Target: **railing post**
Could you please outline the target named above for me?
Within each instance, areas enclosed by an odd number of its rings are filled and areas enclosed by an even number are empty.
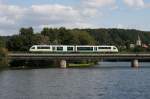
[[[131,67],[138,68],[139,66],[139,64],[138,59],[133,59],[131,63]]]

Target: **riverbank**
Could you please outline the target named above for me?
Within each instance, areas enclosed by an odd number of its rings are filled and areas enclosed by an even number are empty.
[[[1,70],[6,69],[37,69],[50,68],[59,68],[61,67],[50,65],[48,66],[40,66],[36,67],[35,65],[35,67],[33,66],[29,67],[31,66],[24,66],[12,67],[14,66],[6,68],[1,68]],[[67,67],[68,68],[87,68],[91,67],[95,65],[94,63],[69,63]]]

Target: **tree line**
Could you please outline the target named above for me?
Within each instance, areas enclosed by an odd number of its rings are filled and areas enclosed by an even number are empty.
[[[8,61],[7,56],[8,52],[6,48],[4,47],[6,47],[4,38],[0,37],[0,68],[4,68],[8,66]]]
[[[77,30],[70,30],[62,27],[57,29],[58,28],[45,28],[39,33],[34,33],[34,31],[32,27],[28,27],[30,28],[21,28],[18,35],[14,35],[10,37],[9,38],[6,43],[6,47],[7,47],[9,51],[28,51],[29,49],[32,45],[45,44],[54,44],[75,45],[80,45],[95,44],[95,39],[90,34],[85,31]]]
[[[0,40],[1,38],[5,39],[0,41],[0,42],[4,42],[2,44],[10,51],[28,51],[29,49],[32,45],[45,44],[50,44],[75,45],[114,45],[118,47],[119,48],[123,46],[126,46],[128,50],[130,43],[135,44],[136,41],[138,37],[138,34],[141,38],[142,42],[148,45],[150,44],[150,32],[140,31],[136,30],[116,29],[67,29],[63,27],[59,28],[43,28],[43,30],[41,32],[37,33],[35,33],[32,27],[28,27],[30,28],[22,28],[20,29],[18,34],[16,35],[11,36],[7,37],[1,37]]]

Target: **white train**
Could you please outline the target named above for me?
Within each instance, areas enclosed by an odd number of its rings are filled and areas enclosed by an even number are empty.
[[[93,45],[95,46],[89,45],[34,45],[28,50],[31,52],[105,52],[103,53],[108,52],[108,53],[111,52],[118,52],[118,48],[115,46],[111,46],[105,45],[101,46]]]

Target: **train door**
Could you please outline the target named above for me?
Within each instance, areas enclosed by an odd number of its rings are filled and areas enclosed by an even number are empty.
[[[67,46],[63,46],[63,52],[67,52]]]

